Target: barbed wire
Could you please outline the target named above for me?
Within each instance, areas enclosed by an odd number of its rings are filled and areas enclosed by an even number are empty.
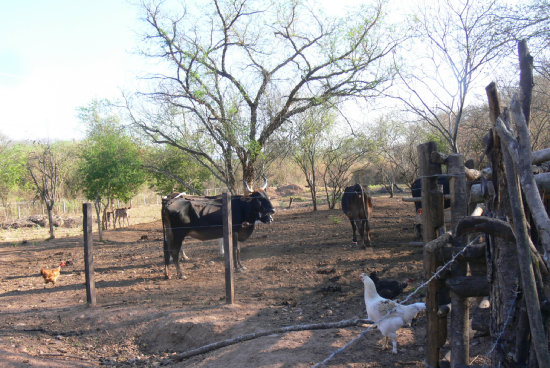
[[[486,355],[485,354],[483,368],[487,367],[487,362],[489,358],[496,348],[500,342],[500,340],[504,334],[507,327],[513,315],[513,312],[516,306],[517,300],[517,296],[519,295],[519,291],[518,290],[514,290],[514,298],[511,302],[510,305],[511,304],[507,314],[507,317],[504,323],[501,331],[497,337],[493,345]]]
[[[478,236],[467,244],[458,252],[445,264],[440,268],[426,281],[417,287],[402,301],[398,304],[402,304],[408,301],[414,295],[424,288],[449,266],[470,246],[479,240],[482,235],[478,235]],[[332,353],[326,359],[319,363],[314,366],[314,368],[318,368],[325,364],[331,360],[338,354],[344,351],[356,341],[365,335],[369,331],[373,328],[369,326],[369,329],[365,330],[358,336],[343,346]],[[379,323],[390,316],[394,312],[396,308],[391,310],[375,324]]]

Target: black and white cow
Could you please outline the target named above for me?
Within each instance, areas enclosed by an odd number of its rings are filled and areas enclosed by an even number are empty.
[[[161,212],[164,232],[164,250],[165,278],[171,278],[168,269],[171,256],[176,267],[178,279],[183,277],[179,261],[179,253],[186,235],[202,241],[223,238],[222,196],[209,196],[205,197],[181,195],[171,195],[163,199]],[[240,270],[246,269],[241,265],[239,241],[245,241],[252,233],[256,222],[270,223],[275,211],[265,190],[267,186],[266,180],[262,189],[257,189],[247,196],[236,195],[231,197],[233,244],[233,257],[235,269]]]

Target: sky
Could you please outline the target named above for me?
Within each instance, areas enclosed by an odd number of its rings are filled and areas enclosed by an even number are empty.
[[[146,74],[150,62],[136,53],[140,40],[139,33],[143,23],[140,19],[140,8],[134,4],[138,1],[124,0],[19,0],[3,2],[0,14],[0,94],[0,134],[11,140],[37,140],[46,141],[83,139],[85,130],[78,118],[78,108],[88,106],[93,99],[105,99],[115,100],[121,97],[121,90],[131,91],[137,87],[137,76]],[[347,4],[356,4],[359,0],[341,0],[335,4],[332,0],[316,0],[315,4],[324,3],[329,12],[343,11]]]
[[[83,138],[83,128],[77,116],[78,107],[87,105],[95,98],[105,98],[114,99],[120,97],[120,90],[130,88],[146,62],[134,52],[138,41],[139,9],[124,0],[19,0],[3,2],[0,14],[0,104],[0,133],[12,140],[67,140]]]

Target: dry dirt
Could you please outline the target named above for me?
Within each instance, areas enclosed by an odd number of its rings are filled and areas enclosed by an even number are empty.
[[[97,307],[89,307],[86,302],[82,238],[70,238],[22,243],[0,243],[0,367],[93,367],[103,365],[119,366],[228,367],[312,367],[361,334],[369,325],[332,329],[310,330],[268,335],[179,361],[173,359],[176,354],[211,343],[245,334],[299,324],[332,322],[366,317],[360,273],[377,270],[381,277],[401,280],[414,279],[404,293],[410,292],[422,282],[422,247],[407,244],[413,240],[414,205],[398,198],[375,196],[372,227],[374,250],[351,247],[351,226],[340,210],[327,210],[325,206],[315,213],[309,207],[277,208],[272,225],[260,225],[248,240],[242,244],[241,257],[247,271],[235,275],[235,305],[225,304],[224,265],[217,241],[200,242],[189,238],[184,244],[186,253],[191,259],[182,266],[187,279],[164,280],[160,221],[106,232],[104,242],[94,241],[94,259]],[[375,327],[325,364],[331,367],[424,367],[425,316],[421,316],[415,325],[398,330],[398,355],[382,349],[382,336]],[[63,261],[68,262],[55,286],[45,284],[39,272],[41,266],[52,267]],[[412,297],[411,302],[423,300],[425,293],[424,289]]]

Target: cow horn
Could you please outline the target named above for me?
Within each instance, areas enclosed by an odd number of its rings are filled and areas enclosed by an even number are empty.
[[[267,183],[267,179],[264,175],[263,179],[264,177],[264,183],[261,189],[264,190],[268,187],[267,186],[268,182]]]
[[[250,188],[249,183],[248,185],[247,181],[243,180],[244,183],[247,189],[250,193],[253,193],[254,192],[252,188]]]

